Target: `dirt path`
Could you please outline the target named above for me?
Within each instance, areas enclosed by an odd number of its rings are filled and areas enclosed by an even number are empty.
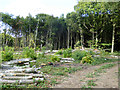
[[[74,73],[69,75],[69,77],[64,77],[66,78],[62,79],[62,83],[58,84],[57,83],[54,87],[53,85],[53,88],[84,88],[82,87],[87,85],[87,81],[90,80],[95,80],[94,84],[95,83],[96,85],[95,86],[91,86],[91,87],[96,88],[118,88],[118,65],[117,63],[119,62],[114,62],[116,65],[109,69],[108,70],[107,68],[105,73],[100,73],[100,76],[96,76],[92,78],[87,78],[86,75],[88,75],[90,73],[94,72],[95,69],[97,69],[106,64],[110,64],[111,63],[106,63],[96,66],[92,66],[86,69],[84,69],[80,71],[78,71]]]

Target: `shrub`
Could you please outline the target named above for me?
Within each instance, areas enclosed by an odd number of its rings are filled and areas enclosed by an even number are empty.
[[[96,53],[90,50],[90,51],[87,52],[91,55],[92,55],[92,56],[96,54]]]
[[[93,61],[94,63],[94,60],[91,55],[86,55],[88,56],[83,57],[81,63],[83,63],[84,64],[85,63],[89,63],[90,65]]]
[[[41,53],[42,57],[44,57],[46,48],[44,45],[41,49],[42,53],[42,55]]]
[[[54,54],[57,54],[62,55],[63,54],[63,50],[61,49],[59,50],[57,50],[59,51]]]
[[[83,57],[87,55],[88,54],[84,51],[77,50],[72,53],[72,58],[76,59],[74,60],[80,60],[78,61],[82,60]]]
[[[52,56],[51,59],[53,62],[58,61],[56,62],[60,62],[60,58],[57,56]]]
[[[37,48],[36,46],[36,51],[39,51],[40,50],[39,45]]]
[[[36,54],[34,49],[32,48],[26,47],[25,49],[24,47],[22,54],[25,58],[29,58],[36,59],[37,58],[37,54]]]
[[[73,56],[72,55],[72,48],[69,48],[63,51],[63,56],[64,58],[69,57]]]
[[[6,46],[5,49],[5,51],[2,51],[2,60],[4,61],[8,61],[13,60],[13,55],[14,49],[10,47]]]

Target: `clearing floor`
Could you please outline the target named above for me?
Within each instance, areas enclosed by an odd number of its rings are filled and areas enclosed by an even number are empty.
[[[81,70],[69,75],[68,77],[64,77],[61,81],[61,83],[57,84],[51,88],[82,88],[86,86],[87,87],[88,87],[87,85],[87,81],[90,80],[96,81],[93,83],[97,84],[95,86],[91,86],[91,88],[118,88],[118,62],[113,62],[109,63],[105,63],[100,65],[92,66],[89,67]],[[95,69],[97,69],[106,64],[110,64],[112,63],[116,64],[116,65],[108,69],[105,69],[106,72],[100,73],[99,76],[95,76],[91,78],[87,78],[86,76],[90,73],[94,73],[95,71]]]

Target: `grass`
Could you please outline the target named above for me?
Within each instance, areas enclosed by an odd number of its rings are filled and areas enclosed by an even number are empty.
[[[52,75],[56,75],[61,76],[69,74],[67,73],[72,73],[78,70],[80,70],[83,68],[79,67],[75,68],[77,67],[68,67],[70,68],[64,67],[57,67],[49,66],[45,66],[43,67],[42,67],[41,71],[44,73]]]
[[[117,64],[107,64],[105,65],[100,67],[100,69],[108,69],[116,65]]]
[[[95,66],[93,65],[98,65],[103,63],[114,62],[119,60],[117,59],[109,59],[102,57],[94,57],[93,59],[96,61],[91,64],[91,65]]]
[[[88,86],[96,86],[98,84],[95,84],[93,80],[88,80],[87,83]]]
[[[89,78],[94,78],[96,76],[100,76],[99,73],[107,72],[104,70],[107,69],[108,69],[116,65],[117,64],[107,64],[105,65],[104,65],[97,69],[92,73],[87,74],[86,77]],[[96,86],[96,85],[93,80],[88,80],[87,83],[88,86]],[[120,72],[120,67],[119,70]]]
[[[92,86],[88,86],[88,87],[84,85],[83,87],[82,85],[82,90],[86,90],[86,88],[90,88],[90,89],[87,90],[91,90],[91,87]]]
[[[100,67],[101,68],[96,69],[94,73],[90,73],[87,75],[85,76],[88,78],[93,78],[94,76],[98,76],[99,74],[97,73],[100,73],[107,72],[103,69],[108,69],[116,65],[117,64],[107,64]],[[88,80],[87,83],[88,86],[96,86],[96,85],[93,80]]]

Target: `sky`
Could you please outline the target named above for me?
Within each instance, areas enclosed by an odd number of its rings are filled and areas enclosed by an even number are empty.
[[[60,17],[63,13],[66,16],[67,13],[74,11],[74,7],[77,3],[78,0],[0,0],[0,12],[2,12],[12,14],[16,16],[21,15],[19,16],[24,16],[24,17],[28,16],[29,12],[32,16],[35,16],[37,14],[43,13],[55,16],[56,17]]]

